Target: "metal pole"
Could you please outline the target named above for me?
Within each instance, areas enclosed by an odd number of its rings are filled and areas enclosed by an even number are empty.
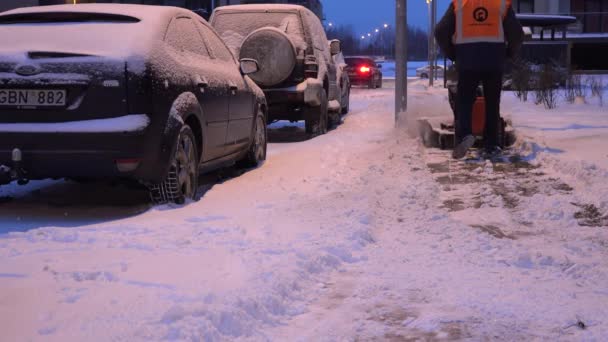
[[[433,23],[432,22],[432,0],[427,0],[427,6],[428,12],[429,24],[427,44],[427,54],[428,64],[429,70],[427,75],[429,79],[429,87],[433,87],[433,63],[432,52],[433,36],[432,32],[433,28],[432,27]]]
[[[405,121],[405,113],[407,109],[407,0],[396,0],[396,30],[395,53],[396,73],[395,96],[395,124]]]
[[[433,78],[437,80],[437,44],[435,41],[435,27],[437,24],[437,0],[433,0],[431,3],[431,32],[428,33],[431,37],[431,45],[432,47],[431,52],[431,56],[433,59]],[[433,85],[433,83],[430,84]]]

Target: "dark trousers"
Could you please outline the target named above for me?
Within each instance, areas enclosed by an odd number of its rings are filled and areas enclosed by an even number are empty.
[[[500,99],[502,84],[502,70],[488,71],[458,70],[458,78],[456,108],[457,113],[456,130],[456,143],[460,142],[465,136],[472,134],[472,116],[473,104],[477,95],[477,88],[481,81],[484,90],[486,115],[484,136],[485,146],[488,148],[499,145],[498,136],[498,127]]]

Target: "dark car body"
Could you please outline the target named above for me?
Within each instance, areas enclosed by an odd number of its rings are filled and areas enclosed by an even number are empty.
[[[345,61],[343,54],[341,52],[333,56],[334,62],[337,68],[337,72],[338,88],[340,92],[340,114],[346,114],[349,112],[351,84],[348,74],[347,70],[348,66]]]
[[[345,61],[348,66],[347,69],[348,74],[351,84],[356,85],[365,85],[372,89],[382,87],[382,78],[381,65],[376,63],[372,58],[364,57],[349,56],[345,58]]]
[[[279,30],[288,37],[291,44],[288,49],[293,49],[294,63],[282,81],[271,84],[258,83],[265,93],[269,108],[269,121],[282,120],[298,121],[307,119],[307,132],[308,126],[307,109],[315,109],[321,107],[321,111],[340,111],[341,91],[338,86],[336,66],[333,61],[330,46],[321,23],[316,15],[303,6],[282,4],[253,4],[217,7],[209,21],[226,42],[236,56],[243,57],[241,48],[246,40],[254,33],[262,29]],[[279,67],[273,64],[270,68]],[[255,75],[251,76],[256,81]]]
[[[25,8],[2,13],[0,17],[0,163],[12,169],[11,178],[3,174],[2,183],[16,178],[37,179],[56,177],[85,178],[132,178],[147,184],[158,184],[166,178],[180,129],[187,124],[195,135],[200,169],[208,169],[243,158],[252,142],[254,119],[265,103],[263,92],[247,77],[242,75],[237,62],[213,29],[199,16],[187,10],[173,7],[107,4],[108,5],[65,5]],[[21,156],[16,176],[15,148]],[[14,97],[8,100],[3,95]]]

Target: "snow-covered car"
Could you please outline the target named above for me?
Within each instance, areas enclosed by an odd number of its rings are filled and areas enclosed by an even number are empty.
[[[428,78],[430,74],[431,69],[430,65],[427,65],[416,69],[416,76],[422,78]],[[436,75],[440,77],[443,77],[444,70],[444,66],[437,65],[434,70],[435,70]]]
[[[348,74],[347,65],[344,58],[342,52],[341,52],[333,56],[334,63],[337,68],[337,73],[338,87],[340,91],[340,114],[347,114],[349,111],[350,97],[351,83]]]
[[[238,162],[255,166],[266,157],[266,106],[263,91],[245,75],[257,71],[257,62],[248,58],[238,63],[220,38],[203,18],[188,10],[172,7],[110,4],[83,4],[23,8],[0,14],[0,163],[0,184],[47,178],[106,179],[124,178],[137,180],[148,187],[155,202],[181,202],[196,195],[199,172]]]
[[[331,57],[340,52],[340,41],[328,42],[323,26],[315,14],[303,6],[279,4],[226,5],[218,8],[214,11],[210,22],[234,53],[241,58],[253,58],[259,62],[259,71],[249,75],[263,90],[267,98],[269,109],[269,121],[284,120],[296,121],[305,120],[306,132],[311,135],[322,134],[326,132],[331,119],[327,112],[339,113],[341,106],[335,65]]]

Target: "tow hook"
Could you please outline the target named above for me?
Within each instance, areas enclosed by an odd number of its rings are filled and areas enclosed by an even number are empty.
[[[26,177],[26,173],[22,167],[22,153],[20,149],[14,148],[12,151],[12,157],[13,167],[10,172],[11,179],[17,179],[17,183],[20,185],[25,185],[30,181]]]

